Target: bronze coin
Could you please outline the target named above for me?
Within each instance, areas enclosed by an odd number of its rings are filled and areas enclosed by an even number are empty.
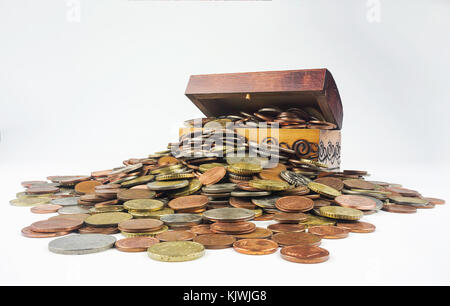
[[[62,236],[67,235],[71,233],[70,231],[56,232],[36,232],[31,229],[31,226],[30,226],[23,228],[21,231],[23,235],[24,236],[30,238],[50,238]]]
[[[101,183],[97,181],[91,180],[89,181],[84,181],[77,184],[74,186],[75,191],[81,194],[87,194],[94,193],[96,189],[95,188],[96,186],[101,185]]]
[[[208,224],[199,224],[201,225],[196,225],[190,228],[189,230],[193,233],[197,235],[212,234],[214,233],[210,230],[210,225]]]
[[[284,196],[286,197],[279,198],[276,202],[276,207],[280,210],[284,212],[305,212],[310,210],[315,207],[314,206],[314,202],[310,199],[302,196]]]
[[[258,189],[249,185],[248,181],[244,181],[237,183],[236,187],[242,190],[247,191],[260,191],[260,189]]]
[[[119,251],[128,252],[146,252],[148,248],[155,244],[159,243],[159,239],[152,237],[133,237],[129,238],[126,238],[116,241],[115,246]]]
[[[373,210],[376,208],[377,204],[373,199],[363,196],[355,195],[340,195],[342,196],[338,196],[334,199],[336,203],[343,207],[352,208],[362,210]]]
[[[273,214],[264,214],[260,216],[254,218],[253,221],[268,221],[273,220]]]
[[[271,254],[277,251],[278,247],[277,243],[271,240],[263,239],[242,239],[234,242],[233,247],[236,251],[243,254],[252,255],[264,255]]]
[[[385,204],[382,209],[383,210],[388,212],[397,213],[415,213],[417,212],[417,208],[412,206],[406,205],[389,204]]]
[[[133,233],[146,232],[151,232],[156,231],[160,229],[164,226],[163,222],[157,219],[147,218],[149,219],[132,219],[120,222],[118,225],[118,227],[121,231]]]
[[[278,233],[272,236],[272,240],[276,242],[281,246],[294,245],[315,246],[319,246],[321,243],[321,237],[317,235],[311,233],[299,232],[286,232],[282,233]]]
[[[330,206],[331,204],[331,202],[327,200],[321,199],[318,199],[314,200],[314,208],[318,208],[326,206]]]
[[[310,191],[310,189],[306,186],[299,186],[292,189],[287,190],[279,193],[279,195],[288,196],[298,196],[307,195]]]
[[[112,170],[111,169],[109,170],[104,170],[91,172],[91,177],[97,178],[95,177],[102,177],[109,176],[111,174]]]
[[[81,234],[103,234],[107,235],[119,233],[119,230],[117,226],[105,227],[96,227],[87,225],[78,229],[78,232]]]
[[[44,186],[32,187],[26,189],[26,194],[32,195],[43,194],[55,193],[60,191],[61,190],[57,187],[51,186],[46,186],[42,185]]]
[[[117,194],[117,198],[120,200],[125,201],[137,199],[150,199],[154,198],[156,194],[154,191],[137,189],[127,189],[123,190],[120,190]]]
[[[271,230],[265,228],[257,227],[256,228],[253,232],[245,234],[240,234],[232,235],[237,239],[267,239],[271,237],[273,233]]]
[[[308,215],[307,215],[303,213],[289,213],[282,212],[274,214],[273,219],[278,222],[281,223],[296,223],[298,224],[300,222],[305,221],[308,219]]]
[[[42,204],[44,205],[40,205],[32,207],[30,210],[33,213],[39,214],[56,213],[59,209],[63,207],[64,206],[52,204]]]
[[[326,185],[339,191],[340,191],[343,189],[344,185],[343,181],[341,179],[332,177],[322,177],[314,180],[314,182],[320,183],[321,184]]]
[[[374,232],[376,228],[373,224],[365,222],[357,221],[353,222],[338,222],[335,226],[340,227],[349,230],[350,232],[357,233],[369,233]]]
[[[227,234],[240,234],[249,233],[253,232],[256,228],[256,226],[254,223],[246,221],[241,221],[243,222],[218,222],[211,224],[210,228],[212,232],[216,233]]]
[[[420,196],[420,195],[417,191],[401,187],[386,187],[385,189],[388,191],[395,193],[397,193],[403,196],[410,197]]]
[[[349,235],[349,230],[342,228],[334,226],[313,226],[308,229],[308,233],[314,234],[326,239],[340,239],[345,238]]]
[[[208,170],[199,176],[199,181],[204,185],[209,185],[217,183],[223,179],[226,174],[226,169],[223,167],[215,167]]]
[[[90,205],[94,205],[94,203],[102,202],[105,201],[104,198],[101,197],[96,194],[86,194],[81,196],[80,196],[78,205],[79,204],[84,202],[93,203]]]
[[[174,210],[178,211],[181,210],[192,210],[199,209],[204,207],[208,204],[209,200],[207,196],[201,195],[189,195],[187,196],[181,196],[172,200],[168,203],[168,206]]]
[[[436,198],[428,197],[424,197],[423,199],[428,201],[430,204],[437,205],[441,205],[445,204],[445,200]]]
[[[281,249],[280,253],[283,259],[293,262],[300,263],[311,264],[316,263],[320,263],[328,260],[329,256],[329,252],[326,250],[317,246],[292,245],[293,246],[287,246]]]
[[[256,204],[255,206],[248,198],[240,197],[230,197],[229,200],[229,204],[234,207],[237,208],[241,208],[248,209],[252,210],[256,208]]]
[[[34,185],[44,185],[49,183],[46,181],[23,181],[25,182],[21,182],[22,187],[27,188],[29,188]]]
[[[79,228],[83,225],[83,221],[76,220],[72,219],[51,219],[35,222],[30,226],[31,230],[37,232],[51,233],[60,232],[66,232],[75,230]]]
[[[170,156],[164,156],[158,159],[158,165],[163,166],[163,165],[167,165],[176,164],[180,162],[174,157]]]
[[[196,237],[196,234],[186,230],[179,230],[175,231],[167,231],[156,235],[156,238],[163,242],[174,241],[189,241]]]
[[[303,224],[293,224],[279,223],[275,223],[277,224],[272,224],[267,227],[269,229],[275,233],[286,232],[304,232],[306,228]]]
[[[119,200],[117,199],[112,199],[114,200],[110,200],[102,202],[95,203],[94,207],[102,207],[113,206],[119,204]]]
[[[269,170],[263,170],[258,174],[260,179],[267,180],[281,181],[284,182],[284,180],[279,176],[280,172],[277,172]]]
[[[206,235],[202,235],[195,237],[193,241],[201,244],[207,249],[221,249],[228,248],[233,246],[233,244],[236,240],[233,236],[224,234],[204,234]]]
[[[373,184],[361,179],[346,179],[348,180],[344,180],[343,183],[346,187],[350,188],[359,189],[371,190],[375,189],[376,186]]]

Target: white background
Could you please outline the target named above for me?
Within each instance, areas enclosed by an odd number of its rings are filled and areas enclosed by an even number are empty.
[[[48,175],[83,174],[120,165],[123,159],[140,157],[165,148],[167,142],[177,140],[177,130],[184,120],[202,115],[183,94],[190,74],[276,70],[326,67],[332,72],[339,88],[344,108],[342,151],[342,168],[368,170],[374,180],[385,180],[418,190],[424,195],[449,199],[449,98],[450,43],[448,32],[450,25],[450,3],[445,0],[411,1],[381,1],[380,23],[368,22],[366,0],[220,1],[168,1],[80,0],[81,13],[79,22],[70,15],[73,1],[49,0],[0,0],[0,178],[1,220],[0,283],[5,284],[230,284],[234,285],[291,284],[450,284],[448,205],[410,215],[381,213],[364,218],[378,227],[374,234],[351,234],[348,239],[322,242],[332,255],[329,261],[319,265],[302,265],[283,261],[278,253],[266,256],[246,256],[230,250],[208,251],[203,259],[185,263],[161,263],[149,259],[145,253],[129,254],[111,250],[103,253],[81,256],[63,256],[47,252],[47,239],[29,239],[21,236],[20,229],[44,217],[29,213],[27,208],[10,207],[9,202],[21,188],[20,181],[44,178]]]

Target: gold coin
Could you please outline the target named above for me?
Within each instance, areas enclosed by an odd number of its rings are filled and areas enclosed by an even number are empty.
[[[111,212],[109,213],[100,213],[92,215],[89,217],[85,219],[85,223],[92,226],[102,227],[105,226],[111,226],[116,225],[119,223],[133,218],[132,214],[121,212]]]
[[[132,210],[128,210],[128,213],[132,214],[134,218],[150,218],[159,219],[161,216],[169,214],[174,214],[174,210],[173,210],[169,208],[165,208],[155,211],[146,211]]]
[[[308,228],[314,226],[331,225],[335,225],[336,223],[336,221],[332,219],[320,216],[311,215],[307,215],[307,220],[300,222],[300,224],[302,224],[306,226]]]
[[[124,206],[122,205],[107,205],[109,206],[96,207],[90,208],[89,211],[92,214],[102,213],[111,212],[120,212],[124,210]]]
[[[247,175],[254,174],[258,173],[262,171],[262,166],[258,164],[250,163],[241,162],[237,163],[234,163],[229,166],[227,170],[231,172],[232,173],[240,175]]]
[[[205,164],[201,164],[199,167],[199,171],[203,173],[210,169],[217,167],[223,167],[227,166],[226,164],[222,163],[207,163]]]
[[[159,210],[163,208],[164,204],[162,201],[153,199],[134,199],[136,200],[131,200],[127,201],[123,204],[124,208],[128,210],[139,211],[155,211]]]
[[[179,169],[183,167],[183,165],[181,164],[175,164],[177,165],[173,165],[153,170],[149,173],[154,174],[167,174],[174,171]]]
[[[269,180],[252,180],[248,182],[250,186],[258,189],[270,191],[282,191],[291,188],[291,185],[283,181]]]
[[[325,206],[319,208],[319,212],[322,216],[334,219],[351,220],[358,220],[363,217],[363,212],[357,209],[343,207],[337,206]]]
[[[177,197],[190,195],[196,192],[201,189],[202,185],[202,184],[198,179],[194,179],[189,182],[189,185],[170,194],[174,197]]]
[[[308,184],[308,188],[312,190],[312,191],[324,196],[332,198],[336,197],[341,195],[341,192],[333,188],[326,185],[315,182],[311,182],[309,183]]]
[[[254,209],[253,211],[255,214],[255,218],[258,217],[262,216],[263,212],[263,210],[261,209]]]
[[[122,231],[121,232],[122,235],[128,238],[135,237],[153,237],[168,230],[168,226],[164,225],[161,229],[154,231],[150,232],[146,232],[134,233]]]
[[[42,197],[20,197],[22,198],[15,199],[10,201],[10,204],[16,206],[29,207],[36,206],[44,204],[50,203],[51,199],[52,198]]]
[[[189,178],[193,178],[196,176],[192,173],[174,173],[172,174],[158,175],[156,178],[157,181],[166,181],[184,179]]]
[[[130,187],[138,185],[145,184],[153,180],[154,179],[154,175],[145,175],[147,176],[142,176],[125,182],[121,183],[121,187],[129,188]]]
[[[148,253],[149,257],[155,260],[167,262],[179,262],[192,260],[197,259],[203,256],[205,252],[205,248],[202,244],[190,241],[174,241],[170,242],[162,242],[154,245],[148,248]]]

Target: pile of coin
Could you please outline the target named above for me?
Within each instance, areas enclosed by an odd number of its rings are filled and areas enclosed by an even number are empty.
[[[353,233],[370,233],[376,230],[374,225],[360,220],[367,214],[377,214],[381,210],[394,213],[414,213],[419,209],[429,209],[446,202],[440,199],[423,197],[418,191],[387,182],[367,180],[368,172],[359,170],[336,171],[313,159],[300,158],[292,151],[280,148],[257,146],[233,132],[229,133],[233,142],[219,130],[204,130],[180,138],[180,142],[168,144],[168,150],[160,151],[143,158],[131,158],[124,161],[122,166],[107,170],[95,171],[88,175],[50,176],[46,180],[21,182],[24,188],[10,204],[29,208],[36,214],[57,214],[47,219],[36,222],[22,229],[22,235],[32,238],[47,238],[63,236],[49,243],[49,251],[62,254],[84,254],[103,251],[113,247],[122,252],[147,252],[150,258],[161,261],[184,261],[200,258],[207,249],[233,248],[238,253],[254,255],[272,254],[281,247],[281,258],[292,262],[315,263],[326,261],[330,253],[319,246],[325,239],[342,239]],[[303,124],[300,120],[310,123],[322,119],[309,114],[309,118],[299,110],[284,112],[264,109],[252,115],[260,120],[267,116],[286,127]],[[278,154],[278,163],[271,163],[265,153]],[[257,226],[258,221],[271,221],[267,227]],[[212,140],[228,142],[224,145],[211,145]],[[232,119],[246,124],[253,121],[245,119]],[[109,235],[120,234],[124,238],[117,240]],[[224,152],[240,153],[236,156],[225,156]]]

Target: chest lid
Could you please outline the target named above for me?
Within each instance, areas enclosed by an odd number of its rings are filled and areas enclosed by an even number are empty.
[[[252,113],[264,107],[276,106],[284,111],[291,108],[313,107],[320,111],[327,121],[336,124],[338,129],[342,129],[343,109],[339,93],[332,75],[327,69],[308,69],[304,70],[272,71],[260,72],[192,75],[189,80],[185,94],[207,117],[217,117],[223,115],[237,114],[241,111]]]

